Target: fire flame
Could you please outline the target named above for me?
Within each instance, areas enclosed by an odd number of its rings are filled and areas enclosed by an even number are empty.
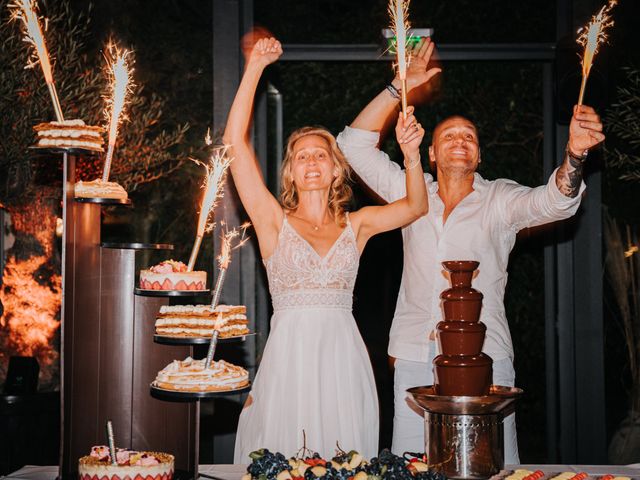
[[[105,118],[107,119],[109,135],[108,142],[108,149],[104,167],[102,180],[105,182],[108,180],[111,163],[118,132],[118,128],[122,120],[126,118],[125,111],[127,97],[132,91],[134,85],[131,78],[133,71],[131,67],[133,60],[131,57],[131,51],[119,49],[116,44],[110,41],[107,46],[105,56],[108,66],[109,89],[112,95],[106,99]]]
[[[49,351],[51,341],[59,327],[60,323],[56,318],[59,312],[61,293],[61,275],[52,276],[51,285],[40,285],[35,277],[38,271],[49,260],[44,256],[35,256],[23,261],[19,261],[14,257],[10,257],[6,265],[3,280],[3,288],[0,292],[0,300],[3,304],[6,312],[0,320],[0,326],[4,328],[8,327],[10,334],[9,346],[19,355],[32,356],[40,354],[43,349]],[[52,363],[48,353],[44,358],[39,358],[40,365]]]
[[[19,208],[11,210],[11,218],[16,237],[32,239],[38,246],[33,254],[24,259],[24,250],[19,254],[10,249],[3,276],[3,284],[0,290],[0,300],[4,307],[4,313],[0,318],[0,370],[4,370],[8,361],[8,357],[13,355],[32,356],[36,357],[40,366],[41,387],[45,388],[56,387],[59,368],[57,347],[55,343],[60,324],[59,318],[62,293],[62,281],[59,273],[54,273],[52,259],[55,254],[55,237],[56,215],[50,209],[50,203],[37,200],[37,206],[31,205],[26,208]]]
[[[396,48],[398,73],[401,80],[405,80],[407,67],[409,60],[406,47],[407,33],[410,27],[408,20],[408,11],[410,0],[390,0],[388,7],[388,11],[391,21],[390,27],[393,31],[396,39]]]
[[[37,12],[37,5],[34,0],[18,0],[9,6],[12,11],[12,20],[19,20],[23,23],[24,35],[24,41],[33,47],[33,51],[26,68],[33,68],[38,62],[40,64],[47,84],[53,84],[53,80],[52,69],[46,45],[40,25],[39,18]]]
[[[246,235],[246,230],[250,227],[250,222],[246,222],[240,226],[230,231],[227,230],[222,232],[221,237],[221,252],[218,258],[219,268],[227,270],[231,260],[231,252],[236,249],[241,248],[249,239]],[[239,237],[238,243],[233,247],[233,240]]]

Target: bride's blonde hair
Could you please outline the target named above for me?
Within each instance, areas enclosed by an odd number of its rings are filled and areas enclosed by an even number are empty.
[[[281,172],[281,203],[284,208],[292,211],[297,209],[299,202],[298,193],[294,184],[291,167],[293,158],[293,151],[295,143],[304,136],[315,135],[321,137],[328,143],[335,170],[337,174],[330,187],[328,206],[336,222],[342,227],[346,224],[345,219],[345,212],[352,196],[352,191],[349,183],[351,179],[351,169],[344,155],[338,147],[335,137],[327,130],[321,127],[302,127],[291,134],[288,139]]]

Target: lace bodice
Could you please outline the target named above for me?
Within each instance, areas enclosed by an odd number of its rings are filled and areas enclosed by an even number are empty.
[[[347,309],[351,310],[353,290],[358,269],[359,255],[355,236],[347,215],[347,226],[324,257],[320,257],[310,244],[290,225],[285,215],[275,251],[265,262],[274,311],[290,308],[321,307]]]

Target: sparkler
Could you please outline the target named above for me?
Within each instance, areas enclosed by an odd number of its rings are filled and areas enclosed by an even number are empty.
[[[53,105],[57,121],[63,122],[64,118],[53,79],[52,69],[47,48],[40,25],[39,18],[37,14],[37,5],[34,0],[17,0],[8,7],[13,10],[12,19],[22,21],[24,32],[24,41],[32,46],[34,50],[25,68],[32,68],[38,63],[40,63]],[[45,20],[45,30],[46,28],[46,18]]]
[[[131,67],[132,59],[130,58],[131,52],[127,50],[120,50],[114,43],[110,42],[107,46],[105,55],[108,65],[107,71],[108,73],[111,95],[108,99],[105,114],[109,127],[109,134],[107,155],[103,169],[102,182],[108,181],[112,159],[120,122],[125,118],[124,112],[126,105],[127,95],[131,93],[133,86],[131,79],[131,75],[133,71]]]
[[[227,158],[226,153],[229,146],[224,146],[214,150],[211,157],[208,165],[194,159],[191,160],[203,166],[204,166],[207,172],[203,186],[204,192],[197,228],[197,233],[188,264],[187,271],[192,271],[197,257],[204,234],[212,229],[214,225],[212,218],[212,214],[217,201],[223,196],[222,188],[225,178],[227,169],[233,158]]]
[[[115,443],[113,428],[111,420],[106,421],[106,428],[109,450],[110,450],[111,462],[113,465],[117,465],[117,454],[116,450]]]
[[[410,27],[408,20],[408,9],[410,0],[390,0],[388,7],[388,12],[391,19],[391,29],[393,30],[396,40],[396,48],[398,75],[401,81],[401,90],[402,110],[404,118],[406,119],[407,102],[406,73],[408,62],[408,58],[406,46],[407,32]]]
[[[219,273],[212,298],[211,306],[213,311],[217,307],[219,300],[225,276],[231,260],[231,252],[241,247],[248,241],[248,237],[245,236],[247,228],[251,225],[248,221],[236,229],[229,231],[223,231],[221,238],[221,248],[218,260]],[[215,323],[213,332],[205,362],[205,369],[209,368],[213,358],[218,341],[221,318],[221,314],[219,314]],[[238,243],[234,246],[233,244],[234,240]]]
[[[605,29],[613,25],[614,22],[609,14],[612,8],[617,4],[617,0],[610,0],[608,4],[602,7],[598,13],[592,18],[588,25],[578,30],[578,34],[577,43],[584,46],[584,52],[582,58],[582,81],[579,96],[578,105],[582,105],[586,85],[592,65],[593,60],[598,51],[600,44],[606,41],[607,37],[605,33]]]

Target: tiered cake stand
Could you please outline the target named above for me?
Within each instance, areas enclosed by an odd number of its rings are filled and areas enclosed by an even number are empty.
[[[175,456],[176,477],[193,477],[197,474],[199,403],[161,401],[149,395],[149,386],[158,372],[177,357],[186,357],[192,354],[192,346],[184,345],[168,349],[153,341],[155,317],[161,306],[169,304],[169,296],[152,296],[136,292],[136,252],[149,249],[172,250],[172,245],[128,243],[101,243],[101,213],[103,207],[131,205],[129,201],[105,199],[74,199],[75,170],[77,157],[96,154],[86,149],[38,149],[38,154],[63,159],[63,222],[62,265],[63,287],[61,341],[61,414],[62,418],[60,472],[61,478],[76,478],[78,459],[88,453],[92,446],[106,444],[105,423],[109,418],[113,422],[117,446],[145,450],[170,452]]]

